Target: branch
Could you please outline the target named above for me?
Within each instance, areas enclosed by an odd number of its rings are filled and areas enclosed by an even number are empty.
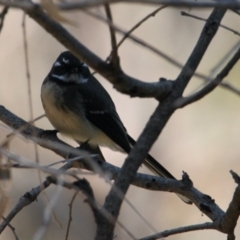
[[[201,8],[214,8],[212,7],[227,8],[240,9],[240,3],[237,1],[232,1],[226,0],[210,2],[211,1],[203,1],[199,2],[195,1],[187,1],[181,0],[183,1],[175,0],[147,0],[149,1],[143,0],[93,0],[92,1],[88,1],[72,3],[61,3],[58,5],[60,9],[68,11],[85,8],[94,7],[100,6],[106,3],[112,4],[121,2],[130,3],[138,3],[145,4],[150,5],[148,4],[159,5],[168,5],[174,7],[182,7]]]
[[[81,155],[86,157],[89,158],[89,154],[88,154],[84,151],[76,149],[62,141],[56,136],[56,131],[46,131],[37,127],[33,126],[27,122],[17,116],[5,108],[4,106],[0,105],[0,121],[1,121],[10,127],[15,130],[14,134],[20,134],[25,137],[25,138],[34,142],[41,146],[41,147],[52,150],[52,151],[66,159],[68,157],[69,153],[72,153],[77,155],[81,154]]]
[[[209,222],[205,222],[207,223],[193,225],[176,228],[174,229],[166,230],[162,232],[139,239],[140,240],[153,240],[167,237],[173,235],[181,233],[184,233],[192,231],[208,229],[215,229],[217,228],[216,224]]]
[[[240,47],[238,50],[231,59],[222,70],[216,77],[216,78],[211,81],[205,86],[202,89],[188,97],[183,97],[179,99],[174,103],[174,107],[176,108],[180,108],[192,103],[202,98],[215,89],[221,82],[229,73],[230,71],[238,61],[240,57]]]
[[[116,75],[116,73],[112,71],[112,67],[97,56],[82,44],[75,38],[64,28],[60,24],[53,20],[38,7],[34,4],[35,8],[25,10],[26,13],[38,23],[48,32],[61,43],[67,48],[71,51],[82,61],[88,64],[92,68],[99,73],[113,84],[115,88],[123,93],[128,94],[133,97],[137,96],[142,97],[154,97],[158,98],[163,95],[170,92],[172,86],[171,82],[167,82],[147,83],[131,77],[127,75],[121,71]]]
[[[177,91],[179,95],[181,95],[192,77],[198,66],[208,47],[216,33],[219,27],[220,23],[226,12],[226,9],[221,9],[215,8],[207,20],[195,47],[178,77],[176,80],[176,91]]]
[[[190,17],[192,18],[206,22],[206,19],[204,18],[199,17],[188,13],[183,11],[181,11],[181,15],[184,16]],[[224,25],[220,24],[219,26],[222,28],[227,30],[239,36],[240,36],[240,32],[237,31]]]
[[[43,239],[43,237],[49,225],[51,217],[51,214],[55,205],[56,205],[61,193],[63,189],[62,188],[63,178],[60,174],[57,178],[57,183],[58,181],[57,187],[53,195],[45,208],[44,212],[43,213],[42,223],[38,228],[33,237],[33,240],[39,240]]]
[[[155,17],[156,14],[163,9],[169,6],[162,6],[158,8],[146,16],[135,25],[128,31],[126,32],[124,36],[119,42],[117,45],[117,48],[119,48],[122,44],[130,35],[133,31],[137,29],[137,28],[151,17]]]
[[[19,240],[19,239],[17,235],[14,227],[9,223],[8,222],[8,226],[11,230],[15,238],[15,240]],[[1,217],[5,220],[6,220],[3,216]]]
[[[184,177],[182,181],[178,181],[170,179],[166,179],[149,175],[137,173],[138,174],[134,174],[132,184],[136,186],[150,190],[161,191],[173,192],[178,193],[185,196],[191,200],[201,211],[214,221],[218,219],[222,219],[224,213],[215,203],[210,197],[200,192],[191,185],[188,184],[188,178],[185,173]],[[5,221],[1,224],[0,229],[0,233],[18,212],[24,207],[28,205],[35,200],[42,190],[48,187],[51,183],[48,178],[42,185],[35,188],[31,191],[24,195],[19,201],[15,208],[10,212]],[[119,175],[122,170],[106,162],[100,161],[98,158],[94,159],[101,169],[101,176],[107,176],[111,179],[116,179]],[[70,161],[65,165],[61,169],[65,171],[70,168],[74,166],[78,167],[79,166],[85,169],[92,170],[91,166],[85,165],[83,161],[78,161]],[[12,120],[11,124],[14,125],[14,124],[23,121],[14,115],[10,115],[8,111],[5,115],[9,115]],[[50,171],[51,167],[47,170],[40,167],[38,169],[49,173],[54,174],[58,173],[63,174],[63,172],[55,171]],[[32,127],[32,134],[35,132],[34,129],[39,129],[35,127]],[[14,126],[18,128],[18,123]],[[8,155],[8,157],[13,158],[13,156]],[[36,163],[31,163],[34,164],[35,169],[36,167]],[[104,210],[105,214],[108,210]],[[158,122],[154,123],[158,125]],[[119,194],[116,195],[119,197]]]
[[[78,193],[78,191],[76,191],[73,196],[69,204],[69,217],[68,221],[66,234],[65,239],[66,240],[68,240],[69,233],[72,220],[72,209],[74,201]]]
[[[196,46],[175,83],[175,88],[171,94],[165,99],[161,103],[156,109],[147,124],[134,147],[125,161],[120,172],[113,185],[108,195],[104,204],[104,209],[113,214],[113,219],[117,219],[123,199],[116,193],[116,189],[121,192],[124,197],[130,185],[133,180],[138,169],[144,160],[152,145],[154,143],[172,114],[174,110],[171,106],[172,101],[176,100],[177,96],[181,95],[186,86],[198,65],[201,59],[217,30],[221,20],[227,10],[215,9],[209,17]],[[114,224],[110,223],[106,220],[101,226],[98,226],[97,233],[97,240],[108,239],[113,239]]]
[[[5,17],[8,12],[8,8],[9,7],[5,6],[0,14],[0,33],[1,33],[4,23]]]
[[[234,234],[234,230],[236,226],[240,213],[240,207],[239,209],[240,201],[240,178],[235,172],[231,171],[230,171],[235,181],[238,185],[235,190],[232,200],[230,203],[225,215],[223,217],[220,221],[220,224],[222,232],[228,233],[228,239],[230,240],[234,240],[235,238]]]
[[[237,1],[232,1],[226,0],[210,2],[208,1],[203,1],[199,2],[193,1],[187,1],[181,0],[183,1],[175,0],[147,0],[149,1],[143,0],[93,0],[91,1],[87,1],[71,3],[62,3],[58,4],[58,7],[63,10],[69,11],[78,9],[82,9],[101,6],[107,3],[112,4],[122,2],[131,3],[135,3],[159,5],[168,5],[174,7],[181,7],[202,8],[214,8],[212,7],[227,8],[240,9],[240,3]],[[16,8],[20,8],[24,10],[30,10],[34,8],[31,2],[27,1],[16,1],[0,0],[0,5],[8,6],[11,7]]]
[[[134,174],[132,184],[136,186],[150,190],[170,191],[172,192],[179,193],[187,197],[202,211],[208,216],[212,219],[214,219],[218,216],[223,214],[222,210],[215,206],[211,199],[206,197],[206,195],[202,194],[198,191],[193,188],[189,189],[189,188],[185,186],[183,182],[169,179],[162,179],[162,178],[149,175],[139,174]],[[43,130],[33,126],[29,126],[26,122],[21,119],[4,108],[0,106],[0,119],[11,127],[15,127],[17,130],[19,127],[26,126],[19,132],[29,139],[34,136],[36,136],[36,132],[42,132]],[[101,176],[107,176],[111,179],[116,179],[121,169],[114,166],[109,163],[102,161],[95,157],[93,159],[97,165],[98,164],[101,169]],[[55,135],[54,139],[50,134],[50,138],[45,138],[46,143],[44,145],[40,143],[42,142],[36,140],[43,140],[37,137],[33,138],[37,143],[51,150],[56,151],[56,147],[54,144],[55,140],[58,144],[58,139]],[[84,163],[84,160],[80,161],[69,161],[64,169],[64,170],[68,169],[74,166],[76,167],[80,167],[84,169],[93,170],[92,166]],[[67,149],[63,147],[67,144],[62,143],[61,147],[61,151],[57,152],[62,156],[66,156],[67,153],[77,151],[73,147],[67,145]],[[35,200],[37,196],[40,192],[41,187],[39,187],[27,196],[32,196],[31,200]],[[48,168],[40,168],[39,166],[39,170],[47,172],[51,174],[57,173],[59,171],[54,172]],[[21,204],[17,206],[20,211],[23,207],[30,203],[28,199],[26,205],[25,204],[26,199],[23,199],[23,205]],[[164,118],[158,118],[154,124],[158,125],[159,123],[164,124]],[[47,180],[43,183],[44,189],[50,184]],[[142,151],[139,152],[135,150],[136,151],[134,154],[138,153],[137,158],[142,155]],[[38,164],[34,163],[33,162],[31,166],[36,168]],[[77,156],[84,156],[79,150]],[[13,154],[7,156],[13,158]],[[15,212],[12,216],[11,218],[15,216]],[[206,208],[208,211],[204,212]],[[96,172],[99,173],[98,169]]]
[[[117,72],[118,71],[120,70],[119,61],[118,53],[117,48],[117,43],[115,34],[115,30],[111,23],[110,25],[109,23],[110,37],[111,35],[111,42],[112,48],[110,56],[111,56],[109,60],[111,61],[109,62],[113,64],[113,71]],[[108,4],[106,4],[104,5],[107,17],[109,22],[113,23],[112,16],[110,8]]]
[[[113,27],[115,31],[125,36],[126,36],[127,34],[129,39],[133,41],[141,46],[146,48],[156,54],[160,56],[173,65],[181,69],[183,66],[182,64],[173,58],[169,56],[165,53],[153,46],[139,38],[133,35],[128,35],[128,33],[128,31],[126,31],[114,24],[100,14],[96,13],[86,10],[84,10],[85,13],[107,24]]]

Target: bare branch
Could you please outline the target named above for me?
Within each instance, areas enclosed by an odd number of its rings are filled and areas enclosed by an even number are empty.
[[[120,68],[119,63],[119,58],[117,48],[117,43],[115,34],[115,30],[111,23],[110,25],[109,23],[109,27],[111,39],[111,44],[112,48],[110,56],[111,56],[109,60],[111,61],[109,62],[113,64],[113,71],[119,71]],[[107,4],[104,5],[107,17],[109,22],[113,23],[112,15],[111,13],[110,6]]]
[[[224,8],[229,8],[240,9],[240,3],[236,1],[230,1],[226,0],[218,1],[203,1],[199,2],[195,1],[187,1],[181,0],[183,1],[175,0],[147,0],[149,1],[141,0],[97,0],[93,1],[89,1],[72,3],[63,3],[59,4],[59,8],[63,10],[73,10],[86,8],[100,6],[106,3],[112,4],[122,2],[131,3],[135,3],[159,5],[168,5],[174,7],[182,7],[201,8],[211,8],[215,7]]]
[[[131,33],[135,30],[146,21],[151,17],[155,17],[156,14],[163,9],[169,6],[162,6],[158,8],[146,16],[140,21],[135,25],[127,32],[126,32],[124,36],[119,42],[117,45],[117,48],[119,48],[124,41],[129,37]]]
[[[201,60],[209,45],[216,33],[219,27],[220,23],[226,12],[226,9],[221,9],[215,8],[209,17],[203,29],[196,45],[181,72],[176,80],[176,86],[177,84],[176,90],[180,96],[182,94],[185,88],[194,74]]]
[[[58,6],[60,9],[68,11],[79,9],[83,9],[85,8],[101,6],[107,3],[112,4],[122,2],[131,3],[135,3],[159,5],[168,5],[174,7],[181,7],[202,8],[214,8],[212,7],[227,8],[240,9],[240,3],[237,1],[232,1],[226,0],[210,2],[211,1],[203,1],[199,2],[193,1],[187,1],[181,0],[183,1],[175,0],[148,0],[147,2],[144,0],[91,0],[93,1],[88,1],[69,3],[60,3]],[[16,1],[0,0],[0,5],[2,5],[16,8],[20,8],[24,10],[30,10],[34,8],[33,4],[29,1]]]
[[[235,190],[232,200],[230,203],[225,215],[224,215],[220,221],[220,224],[222,232],[228,233],[228,239],[233,240],[231,239],[235,239],[234,232],[240,213],[239,205],[240,201],[240,180],[239,182],[240,177],[235,173],[236,172],[230,171],[235,181],[238,185]]]
[[[28,98],[28,99],[30,115],[30,120],[33,120],[33,106],[32,99],[31,82],[30,69],[29,65],[28,50],[27,36],[26,29],[26,15],[27,14],[23,13],[22,27],[23,33],[24,52],[25,61],[26,73],[27,82]]]
[[[30,204],[34,201],[35,201],[38,195],[45,189],[50,186],[51,183],[47,178],[42,184],[34,188],[30,191],[26,193],[20,198],[18,202],[15,206],[10,212],[3,222],[1,223],[0,228],[0,234],[4,230],[10,221],[26,206]],[[72,167],[70,163],[69,165],[68,163],[59,169],[62,173],[63,172]]]
[[[113,83],[115,88],[123,93],[126,93],[133,97],[133,96],[150,97],[154,97],[158,98],[166,93],[170,92],[172,84],[170,82],[146,83],[131,77],[120,71],[117,76],[112,70],[111,65],[107,64],[92,52],[88,49],[75,38],[64,28],[59,24],[50,18],[39,8],[35,8],[30,10],[26,10],[26,13],[43,27],[47,31],[53,36],[61,43],[83,61],[107,79],[112,83]]]
[[[14,227],[9,223],[8,222],[8,226],[11,230],[16,240],[20,240],[19,239],[17,235]],[[2,215],[2,217],[6,222],[6,220]]]
[[[217,227],[215,223],[207,222],[206,223],[193,225],[176,228],[174,229],[166,230],[162,232],[152,235],[139,239],[140,240],[154,240],[167,237],[173,235],[181,233],[184,233],[192,231],[208,229],[216,229]]]
[[[113,214],[113,218],[117,219],[123,199],[119,197],[115,190],[116,189],[120,190],[124,195],[133,180],[138,169],[144,160],[152,145],[156,140],[167,122],[174,111],[174,109],[168,107],[174,99],[180,96],[190,80],[201,59],[217,30],[221,20],[227,10],[214,9],[207,22],[204,28],[196,46],[179,76],[176,82],[176,87],[170,96],[163,100],[161,104],[157,107],[140,136],[136,144],[125,161],[120,172],[113,185],[108,195],[104,204],[104,209]],[[113,235],[114,225],[106,221],[100,226],[98,226],[97,233],[97,240],[108,239],[112,239]]]
[[[112,4],[121,2],[132,3],[150,4],[157,5],[168,5],[174,7],[181,7],[202,8],[214,8],[212,7],[240,9],[240,5],[239,2],[235,1],[230,1],[226,0],[211,2],[207,1],[195,2],[197,1],[193,1],[165,0],[148,0],[147,2],[144,0],[93,0],[91,1],[78,2],[70,3],[61,3],[58,5],[60,9],[68,11],[73,10],[86,8],[93,7],[101,6],[107,3]],[[3,5],[11,7],[25,9],[25,10],[33,8],[33,5],[29,2],[24,1],[22,2],[16,1],[0,0],[0,4]]]
[[[8,12],[8,8],[9,7],[5,6],[0,14],[0,33],[1,33],[4,23],[5,17]]]
[[[57,179],[57,187],[55,192],[53,196],[50,200],[43,213],[43,216],[42,223],[38,229],[35,233],[33,237],[33,240],[39,240],[43,239],[43,237],[48,227],[50,222],[51,214],[55,205],[56,205],[62,191],[62,186],[63,180],[62,176],[58,176]]]
[[[73,196],[69,204],[69,217],[68,221],[66,234],[65,239],[66,240],[68,240],[69,232],[72,220],[72,210],[73,204],[78,193],[78,191],[76,191]]]
[[[187,97],[183,97],[179,99],[174,103],[174,107],[177,108],[183,107],[196,101],[202,98],[215,89],[220,83],[228,74],[230,71],[238,61],[240,57],[240,47],[238,50],[227,64],[222,70],[216,77],[216,78],[211,81],[205,86],[200,90],[192,95]]]
[[[141,39],[133,35],[128,35],[128,38],[141,46],[146,48],[156,54],[162,57],[167,61],[173,65],[179,68],[182,68],[183,66],[182,64],[173,58],[169,56],[160,50],[144,41]],[[115,29],[115,31],[125,36],[126,35],[128,34],[128,31],[126,31],[111,22],[100,14],[92,12],[88,10],[84,10],[85,13],[95,18],[104,22]]]
[[[184,16],[190,17],[198,20],[205,21],[205,22],[208,20],[188,13],[183,11],[181,11],[181,15]],[[237,31],[224,25],[220,24],[219,26],[222,28],[227,30],[239,36],[240,36],[240,32]]]
[[[124,34],[124,36],[128,35],[128,38],[139,44],[144,47],[145,47],[154,53],[162,57],[167,61],[173,65],[181,69],[183,68],[183,65],[163,52],[153,46],[142,40],[132,35],[129,35],[128,32],[125,31],[120,28],[107,20],[99,14],[98,14],[88,11],[85,10],[84,12],[91,16],[96,18],[114,27],[115,31],[120,32],[118,33]],[[224,83],[220,83],[220,86],[235,93],[239,95],[240,90],[236,89],[236,88],[229,84]],[[209,80],[210,79],[206,76],[197,72],[194,72],[194,76],[208,82]],[[122,88],[122,86],[116,86],[117,90],[122,91],[123,90],[123,92],[121,93],[125,93],[129,94],[129,92],[131,96],[135,96],[135,94],[131,95],[130,91],[128,92],[124,92],[124,91]],[[116,46],[119,47],[119,44]],[[154,97],[158,99],[160,98]],[[130,32],[132,30],[131,28]],[[141,97],[142,96],[138,95],[139,96]],[[139,94],[139,90],[138,93]]]

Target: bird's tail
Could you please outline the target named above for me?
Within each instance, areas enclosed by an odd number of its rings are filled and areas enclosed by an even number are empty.
[[[144,161],[144,165],[151,171],[158,176],[160,176],[166,178],[175,179],[175,177],[169,172],[157,161],[149,154],[148,154],[146,159]],[[188,204],[189,204],[193,203],[187,198],[179,194],[176,195],[183,201]],[[135,141],[132,137],[128,135],[128,139],[130,144],[133,146],[134,146],[136,142]]]

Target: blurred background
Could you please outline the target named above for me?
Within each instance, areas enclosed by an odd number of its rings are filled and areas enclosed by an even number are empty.
[[[188,173],[196,188],[212,197],[225,212],[236,186],[229,172],[231,169],[240,174],[240,167],[239,163],[240,153],[239,143],[240,137],[240,96],[218,86],[216,90],[199,101],[175,112],[152,148],[150,153],[179,180],[184,170]],[[185,205],[174,193],[153,192],[131,186],[126,197],[144,218],[139,217],[135,210],[126,202],[122,206],[119,220],[137,239],[154,233],[160,231],[210,221],[194,206]],[[0,104],[28,122],[30,119],[29,101],[23,43],[22,11],[10,9],[6,17],[0,37],[0,78],[1,82],[0,93]],[[180,15],[182,10],[207,19],[211,10],[179,8],[165,8],[138,28],[133,34],[164,52],[176,60],[184,64],[196,43],[205,22]],[[42,82],[57,57],[65,48],[30,18],[26,16],[26,24],[31,82],[31,88],[34,118],[44,113],[40,98],[40,91]],[[127,39],[119,49],[119,53],[123,70],[128,74],[145,81],[157,81],[161,77],[174,80],[181,70],[149,50]],[[130,135],[137,139],[155,108],[157,104],[156,100],[148,99],[131,98],[116,91],[111,84],[100,76],[96,75],[99,80],[111,95],[116,105],[118,112]],[[104,60],[109,54],[111,49],[109,29],[105,24],[81,12],[74,11],[65,14],[66,17],[78,23],[77,27],[64,25],[76,38]],[[234,46],[239,45],[239,35],[235,35],[230,31],[220,28],[203,59],[197,71],[209,76],[222,59],[229,59],[225,56]],[[10,222],[14,226],[19,239],[32,239],[43,218],[43,212],[47,206],[46,195],[42,193],[35,202],[25,208]],[[73,205],[73,219],[70,231],[69,240],[80,239],[89,240],[94,239],[96,227],[92,213],[88,206],[84,201],[85,197],[79,193]],[[6,192],[9,200],[4,216],[9,212],[23,194],[39,184],[36,170],[26,170],[14,169],[12,173],[12,180],[11,187]],[[124,29],[128,30],[158,6],[130,4],[116,4],[111,7],[114,20],[116,24]],[[62,227],[52,218],[48,229],[43,239],[47,240],[56,239],[65,239],[66,230],[69,214],[69,204],[74,192],[69,190],[63,189],[54,211]],[[34,145],[20,137],[16,137],[9,148],[15,153],[35,161]],[[226,236],[215,231],[205,230],[171,236],[171,240],[194,239],[226,239]],[[97,176],[90,176],[82,174],[90,181],[98,202],[102,204],[110,187],[104,180]],[[38,147],[41,164],[46,165],[62,159],[59,156],[45,149]],[[239,17],[229,10],[221,23],[240,32]],[[103,149],[106,159],[113,164],[121,166],[126,156],[107,149]],[[226,80],[240,90],[240,63],[238,63],[230,73]],[[202,86],[204,82],[194,77],[184,94],[191,94]],[[118,225],[115,232],[116,239],[132,239],[129,235]],[[54,129],[45,117],[35,123],[38,127],[46,129]],[[10,131],[9,128],[0,123],[0,139],[2,142]],[[4,240],[11,240],[15,238],[8,227],[0,237]],[[50,199],[54,194],[57,186],[51,186],[45,191]],[[96,12],[105,16],[103,8],[97,8]],[[74,146],[77,145],[68,139],[61,138]],[[240,230],[236,227],[236,236],[240,237]],[[149,173],[143,166],[141,172]],[[118,40],[122,39],[122,35],[117,35]],[[213,76],[220,70],[220,66]],[[145,221],[149,222],[150,228]]]

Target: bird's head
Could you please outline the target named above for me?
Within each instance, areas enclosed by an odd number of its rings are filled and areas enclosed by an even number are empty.
[[[78,84],[85,83],[89,80],[90,72],[88,66],[84,63],[78,60],[71,52],[67,51],[61,53],[53,65],[51,70],[49,74],[51,78],[57,81],[68,83],[74,83]]]

